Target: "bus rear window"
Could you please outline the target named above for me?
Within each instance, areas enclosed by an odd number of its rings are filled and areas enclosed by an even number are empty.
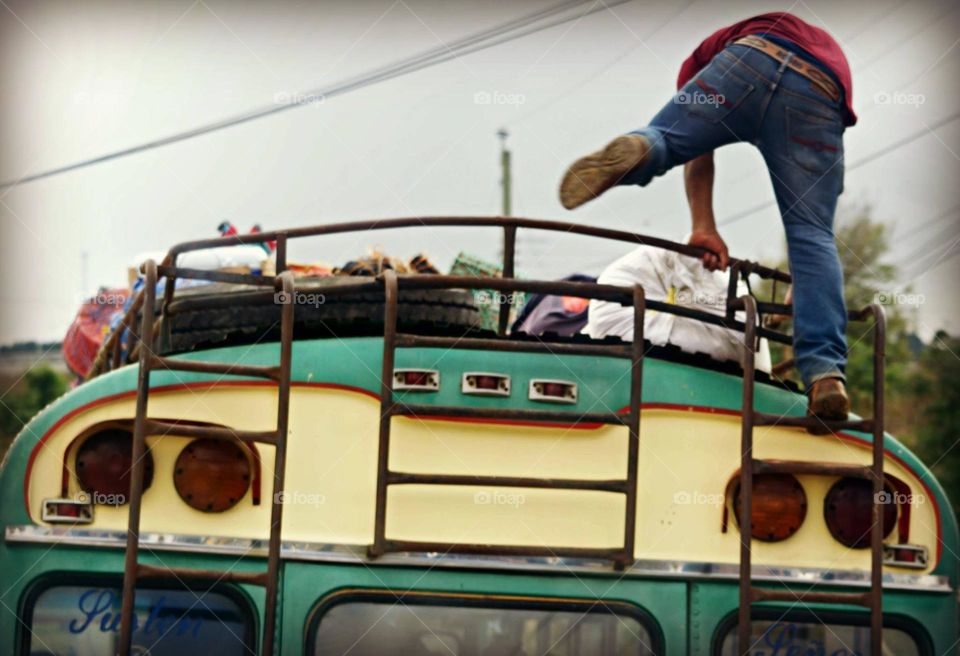
[[[353,656],[380,656],[400,653],[406,656],[496,656],[507,654],[514,656],[574,656],[584,654],[603,656],[644,656],[660,653],[648,629],[637,615],[608,612],[602,604],[564,607],[557,604],[498,602],[485,601],[485,605],[459,603],[458,598],[445,598],[440,602],[412,601],[406,597],[400,602],[395,598],[378,601],[351,601],[339,603],[316,615],[308,633],[308,653],[317,656],[349,654]]]
[[[245,606],[228,594],[211,591],[153,588],[137,590],[132,653],[148,653],[154,656],[182,656],[186,654],[248,654],[255,650],[253,621]],[[99,656],[116,653],[119,639],[121,597],[119,588],[87,585],[54,585],[34,594],[25,609],[29,630],[24,631],[24,654],[43,654],[47,656]]]
[[[811,654],[822,654],[826,656],[868,656],[870,652],[870,626],[845,624],[828,621],[823,623],[814,618],[810,621],[756,620],[752,622],[752,647],[749,654],[767,656]],[[883,630],[883,653],[901,656],[919,656],[922,652],[910,634],[903,630],[886,626]],[[735,622],[723,639],[720,656],[739,656],[736,649],[737,631]]]

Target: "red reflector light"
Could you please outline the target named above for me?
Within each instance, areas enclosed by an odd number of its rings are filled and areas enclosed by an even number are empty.
[[[244,449],[237,444],[221,440],[207,439],[198,439],[185,446],[177,458],[174,473],[174,483],[179,496],[191,507],[204,512],[221,512],[232,508],[245,495],[250,484],[251,474],[250,461]]]
[[[873,492],[873,482],[866,479],[847,477],[839,480],[828,491],[824,503],[824,515],[827,526],[832,536],[846,546],[853,548],[866,548],[870,546],[870,528],[872,524]],[[880,504],[882,519],[882,532],[884,537],[890,534],[894,527],[897,513],[896,496],[891,488],[885,484],[885,493]],[[891,502],[884,503],[883,499]]]
[[[502,396],[510,396],[510,376],[504,374],[489,372],[469,372],[463,374],[461,388],[461,393],[471,395]]]
[[[895,549],[895,559],[902,562],[915,562],[916,558],[916,552],[912,550],[899,549]]]
[[[480,375],[475,377],[475,384],[476,388],[484,390],[495,390],[499,388],[500,381],[497,377],[486,375]]]
[[[93,504],[110,505],[122,505],[126,503],[130,485],[130,476],[132,468],[132,434],[128,431],[120,429],[108,429],[95,434],[86,439],[78,449],[75,461],[75,469],[81,488],[91,495]],[[145,454],[144,482],[143,489],[148,489],[152,481],[153,471],[153,458],[148,448]]]
[[[532,401],[573,404],[577,403],[577,384],[573,382],[563,380],[531,379],[529,383],[528,398]]]
[[[57,499],[45,499],[42,504],[41,519],[46,522],[51,523],[79,524],[84,523],[89,523],[93,521],[93,509],[92,504],[89,500]]]
[[[761,541],[776,542],[787,539],[797,531],[804,521],[807,509],[807,499],[802,486],[794,476],[787,474],[758,474],[753,477],[751,528],[753,538]],[[734,514],[739,524],[740,518],[740,489],[739,484],[735,487],[734,502]]]
[[[425,385],[428,381],[429,374],[424,371],[407,371],[402,373],[405,385]]]
[[[56,503],[52,505],[52,510],[54,510],[58,516],[76,518],[80,516],[80,507],[74,504],[60,503]]]
[[[393,388],[398,391],[434,392],[439,390],[439,371],[431,369],[395,369],[394,372]]]

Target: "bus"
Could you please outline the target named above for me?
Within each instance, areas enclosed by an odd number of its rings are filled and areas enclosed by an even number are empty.
[[[190,269],[176,264],[183,254],[239,242],[236,236],[174,245],[162,261],[143,263],[143,284],[116,330],[105,340],[90,377],[40,412],[15,439],[0,469],[2,652],[20,655],[195,654],[542,656],[607,655],[923,655],[955,653],[958,636],[958,528],[948,498],[928,468],[883,427],[884,318],[878,305],[850,312],[874,337],[874,413],[813,428],[802,390],[785,374],[789,361],[766,374],[754,367],[758,340],[790,344],[790,336],[762,319],[791,309],[776,302],[776,285],[789,285],[789,274],[745,260],[732,260],[730,292],[720,313],[693,309],[671,299],[647,297],[643,287],[525,279],[515,275],[517,231],[568,233],[588,244],[607,239],[698,256],[697,248],[619,230],[515,217],[415,217],[303,227],[243,236],[244,242],[276,242],[275,270],[252,273]],[[449,226],[502,232],[504,258],[496,275],[447,275],[383,270],[367,276],[298,275],[286,255],[291,240],[386,229],[435,230]],[[511,332],[510,311],[522,293],[606,300],[633,309],[634,340]],[[644,341],[645,320],[656,311],[734,331],[743,341],[739,362]],[[773,299],[737,294],[739,280],[773,284]]]

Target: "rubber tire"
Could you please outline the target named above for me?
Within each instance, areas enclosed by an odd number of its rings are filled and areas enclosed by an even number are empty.
[[[261,295],[259,299],[240,299],[229,307],[181,310],[171,316],[169,340],[160,348],[165,354],[199,349],[279,339],[280,306],[274,303],[271,295]],[[335,296],[323,296],[322,301],[314,304],[298,303],[295,308],[295,338],[300,339],[328,337],[377,336],[383,334],[384,304],[382,291]],[[398,330],[429,335],[458,335],[481,329],[481,316],[470,291],[459,289],[437,290],[401,290],[398,301]],[[206,300],[250,290],[233,285],[214,283],[200,287],[177,290],[176,299]],[[297,279],[302,284],[335,284],[334,278],[307,279]],[[373,281],[372,277],[350,277],[355,282]]]

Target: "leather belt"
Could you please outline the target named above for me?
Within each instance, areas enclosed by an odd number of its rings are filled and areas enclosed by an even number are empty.
[[[818,67],[805,61],[776,43],[755,35],[748,35],[735,41],[734,44],[747,46],[758,50],[782,63],[788,60],[788,56],[792,54],[787,64],[789,68],[809,79],[817,90],[834,102],[839,102],[841,97],[840,90],[829,75]]]

